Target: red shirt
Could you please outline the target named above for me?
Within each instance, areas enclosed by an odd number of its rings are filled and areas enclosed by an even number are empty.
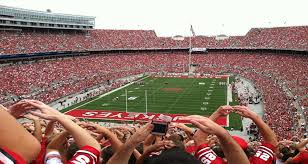
[[[215,152],[208,146],[209,145],[205,143],[205,144],[200,145],[197,150],[195,156],[199,160],[204,164],[221,164],[225,163],[222,158],[221,158],[215,154]]]
[[[71,164],[98,164],[99,162],[100,152],[96,149],[92,147],[88,146],[85,146],[78,150],[72,158],[68,163]]]
[[[0,148],[0,164],[26,164],[26,161],[19,155],[5,148]]]
[[[254,156],[249,158],[251,164],[271,164],[275,162],[276,158],[274,154],[274,146],[268,143],[262,143],[262,144],[258,149],[255,155]]]
[[[41,143],[41,148],[40,152],[38,156],[34,162],[31,163],[33,164],[40,164],[44,163],[44,159],[46,154],[47,144],[47,137],[43,137]]]
[[[298,155],[293,158],[293,162],[295,163],[308,164],[308,151],[301,151]]]

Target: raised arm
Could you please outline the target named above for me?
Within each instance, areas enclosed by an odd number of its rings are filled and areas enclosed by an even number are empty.
[[[231,106],[225,105],[227,106],[221,106],[213,113],[212,114],[209,118],[210,119],[215,122],[218,118],[225,116],[226,116],[232,112],[233,111],[233,107]]]
[[[39,101],[33,100],[27,100],[26,102],[30,104],[40,110],[42,112],[31,112],[32,114],[48,120],[54,120],[59,122],[73,137],[77,145],[81,148],[85,146],[90,146],[96,149],[96,150],[100,150],[100,146],[98,142],[85,130],[79,126],[70,119],[63,114],[58,111]]]
[[[152,145],[152,144],[146,147],[144,150],[143,154],[138,158],[137,159],[136,164],[142,164],[145,158],[146,158],[153,152],[157,152],[163,150],[165,147],[165,142],[167,141],[159,141]]]
[[[305,147],[308,143],[308,139],[304,139],[306,140],[303,140],[296,145],[296,148],[300,150],[300,151],[305,150]]]
[[[233,108],[230,106],[221,106],[208,118],[212,120],[212,121],[216,121],[219,117],[226,116],[230,113],[232,112]],[[197,130],[194,135],[193,138],[197,147],[198,147],[203,144],[208,142],[207,138],[208,134],[203,131],[199,130]]]
[[[188,138],[193,139],[194,130],[191,128],[182,123],[173,123],[174,126],[184,131],[185,133],[188,137]]]
[[[4,106],[0,105],[0,135],[0,148],[5,148],[16,153],[22,157],[22,158],[28,162],[32,161],[36,158],[40,151],[40,144],[37,139],[33,137],[30,133],[19,124],[13,116],[8,113],[6,108]],[[22,113],[19,113],[18,116]]]
[[[244,164],[249,163],[249,161],[246,155],[240,146],[236,143],[228,132],[222,127],[214,122],[210,119],[205,117],[202,118],[193,116],[188,116],[187,118],[190,122],[196,126],[205,133],[210,134],[215,134],[219,140],[220,143],[225,156],[230,164],[237,164],[239,163]]]
[[[270,127],[254,112],[247,107],[245,106],[234,106],[233,108],[235,111],[237,113],[244,117],[249,118],[255,123],[259,130],[266,143],[269,143],[275,147],[278,143],[276,135]]]
[[[58,132],[57,136],[54,137],[47,146],[47,152],[54,150],[56,150],[60,152],[61,152],[62,149],[64,149],[64,145],[66,141],[66,139],[69,135],[70,134],[66,131],[63,131],[59,133]]]
[[[154,127],[151,123],[147,123],[143,128],[137,130],[135,134],[131,136],[131,138],[124,144],[120,147],[120,150],[115,153],[110,159],[107,164],[127,164],[129,159],[131,155],[135,149],[136,146],[143,141],[144,141],[147,136],[150,135],[151,132]]]
[[[34,116],[30,114],[25,115],[23,116],[28,119],[33,121],[34,125],[34,134],[33,134],[36,139],[40,142],[42,141],[42,126],[38,117]]]
[[[122,144],[122,143],[117,137],[117,136],[108,129],[104,127],[97,124],[92,123],[88,123],[86,126],[88,129],[89,127],[94,128],[91,130],[97,133],[101,134],[109,140],[111,144],[113,152],[115,152],[119,150]]]
[[[48,137],[52,135],[54,132],[55,121],[49,121],[46,127],[45,132],[45,133],[44,137]]]

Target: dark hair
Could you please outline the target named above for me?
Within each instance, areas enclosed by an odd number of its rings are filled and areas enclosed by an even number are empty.
[[[112,148],[113,147],[109,146],[105,148],[101,151],[101,156],[103,160],[102,160],[101,164],[106,164],[108,161],[112,156],[113,155]]]
[[[283,155],[281,159],[284,163],[290,156],[291,158],[291,152],[289,148],[288,147],[284,147],[280,149],[280,151]]]
[[[222,158],[226,157],[225,156],[224,153],[222,149],[219,145],[216,145],[211,148],[215,153],[216,155]]]
[[[71,143],[67,149],[66,154],[66,159],[69,160],[70,160],[79,149],[79,148],[75,142]]]
[[[173,148],[164,150],[160,155],[154,157],[150,157],[145,160],[144,163],[145,164],[171,164],[169,163],[176,164],[191,164],[189,163],[197,164],[201,164],[201,161],[200,161],[190,154],[188,153],[184,150],[180,148],[175,147]]]
[[[184,149],[185,147],[183,143],[183,141],[180,135],[176,134],[173,134],[169,136],[168,139],[169,140],[173,141],[173,142],[176,146],[177,147]]]
[[[107,146],[109,147],[104,148],[101,152],[102,161],[101,164],[106,164],[108,161],[113,155],[114,154],[111,146]],[[136,159],[134,155],[132,154],[128,162],[128,164],[134,164],[136,163]],[[142,150],[142,146],[140,143],[136,148],[142,155],[143,150]],[[140,151],[141,149],[142,151]]]

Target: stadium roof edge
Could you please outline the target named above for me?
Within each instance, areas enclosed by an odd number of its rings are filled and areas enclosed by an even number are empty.
[[[52,13],[54,12],[49,13],[45,11],[35,10],[27,9],[23,8],[15,7],[0,5],[0,7],[10,9],[15,9],[28,12],[34,12],[38,13],[49,14],[57,16],[67,16],[82,17],[89,18],[93,19],[97,17],[94,16],[78,15],[71,14],[57,13]]]

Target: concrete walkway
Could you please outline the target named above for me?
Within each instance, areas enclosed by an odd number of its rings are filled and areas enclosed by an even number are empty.
[[[242,121],[243,125],[243,132],[235,130],[231,131],[230,132],[229,130],[230,134],[240,136],[248,140],[250,136],[251,135],[247,135],[246,127],[247,127],[253,122],[249,119],[245,118],[244,117]],[[263,117],[264,112],[263,109],[264,106],[262,101],[258,104],[249,104],[248,107],[255,112],[261,117]],[[240,90],[245,88],[246,87],[250,88],[249,89],[249,91],[255,92],[255,90],[253,84],[246,80],[241,78],[241,79],[243,82],[243,87],[239,87]]]

